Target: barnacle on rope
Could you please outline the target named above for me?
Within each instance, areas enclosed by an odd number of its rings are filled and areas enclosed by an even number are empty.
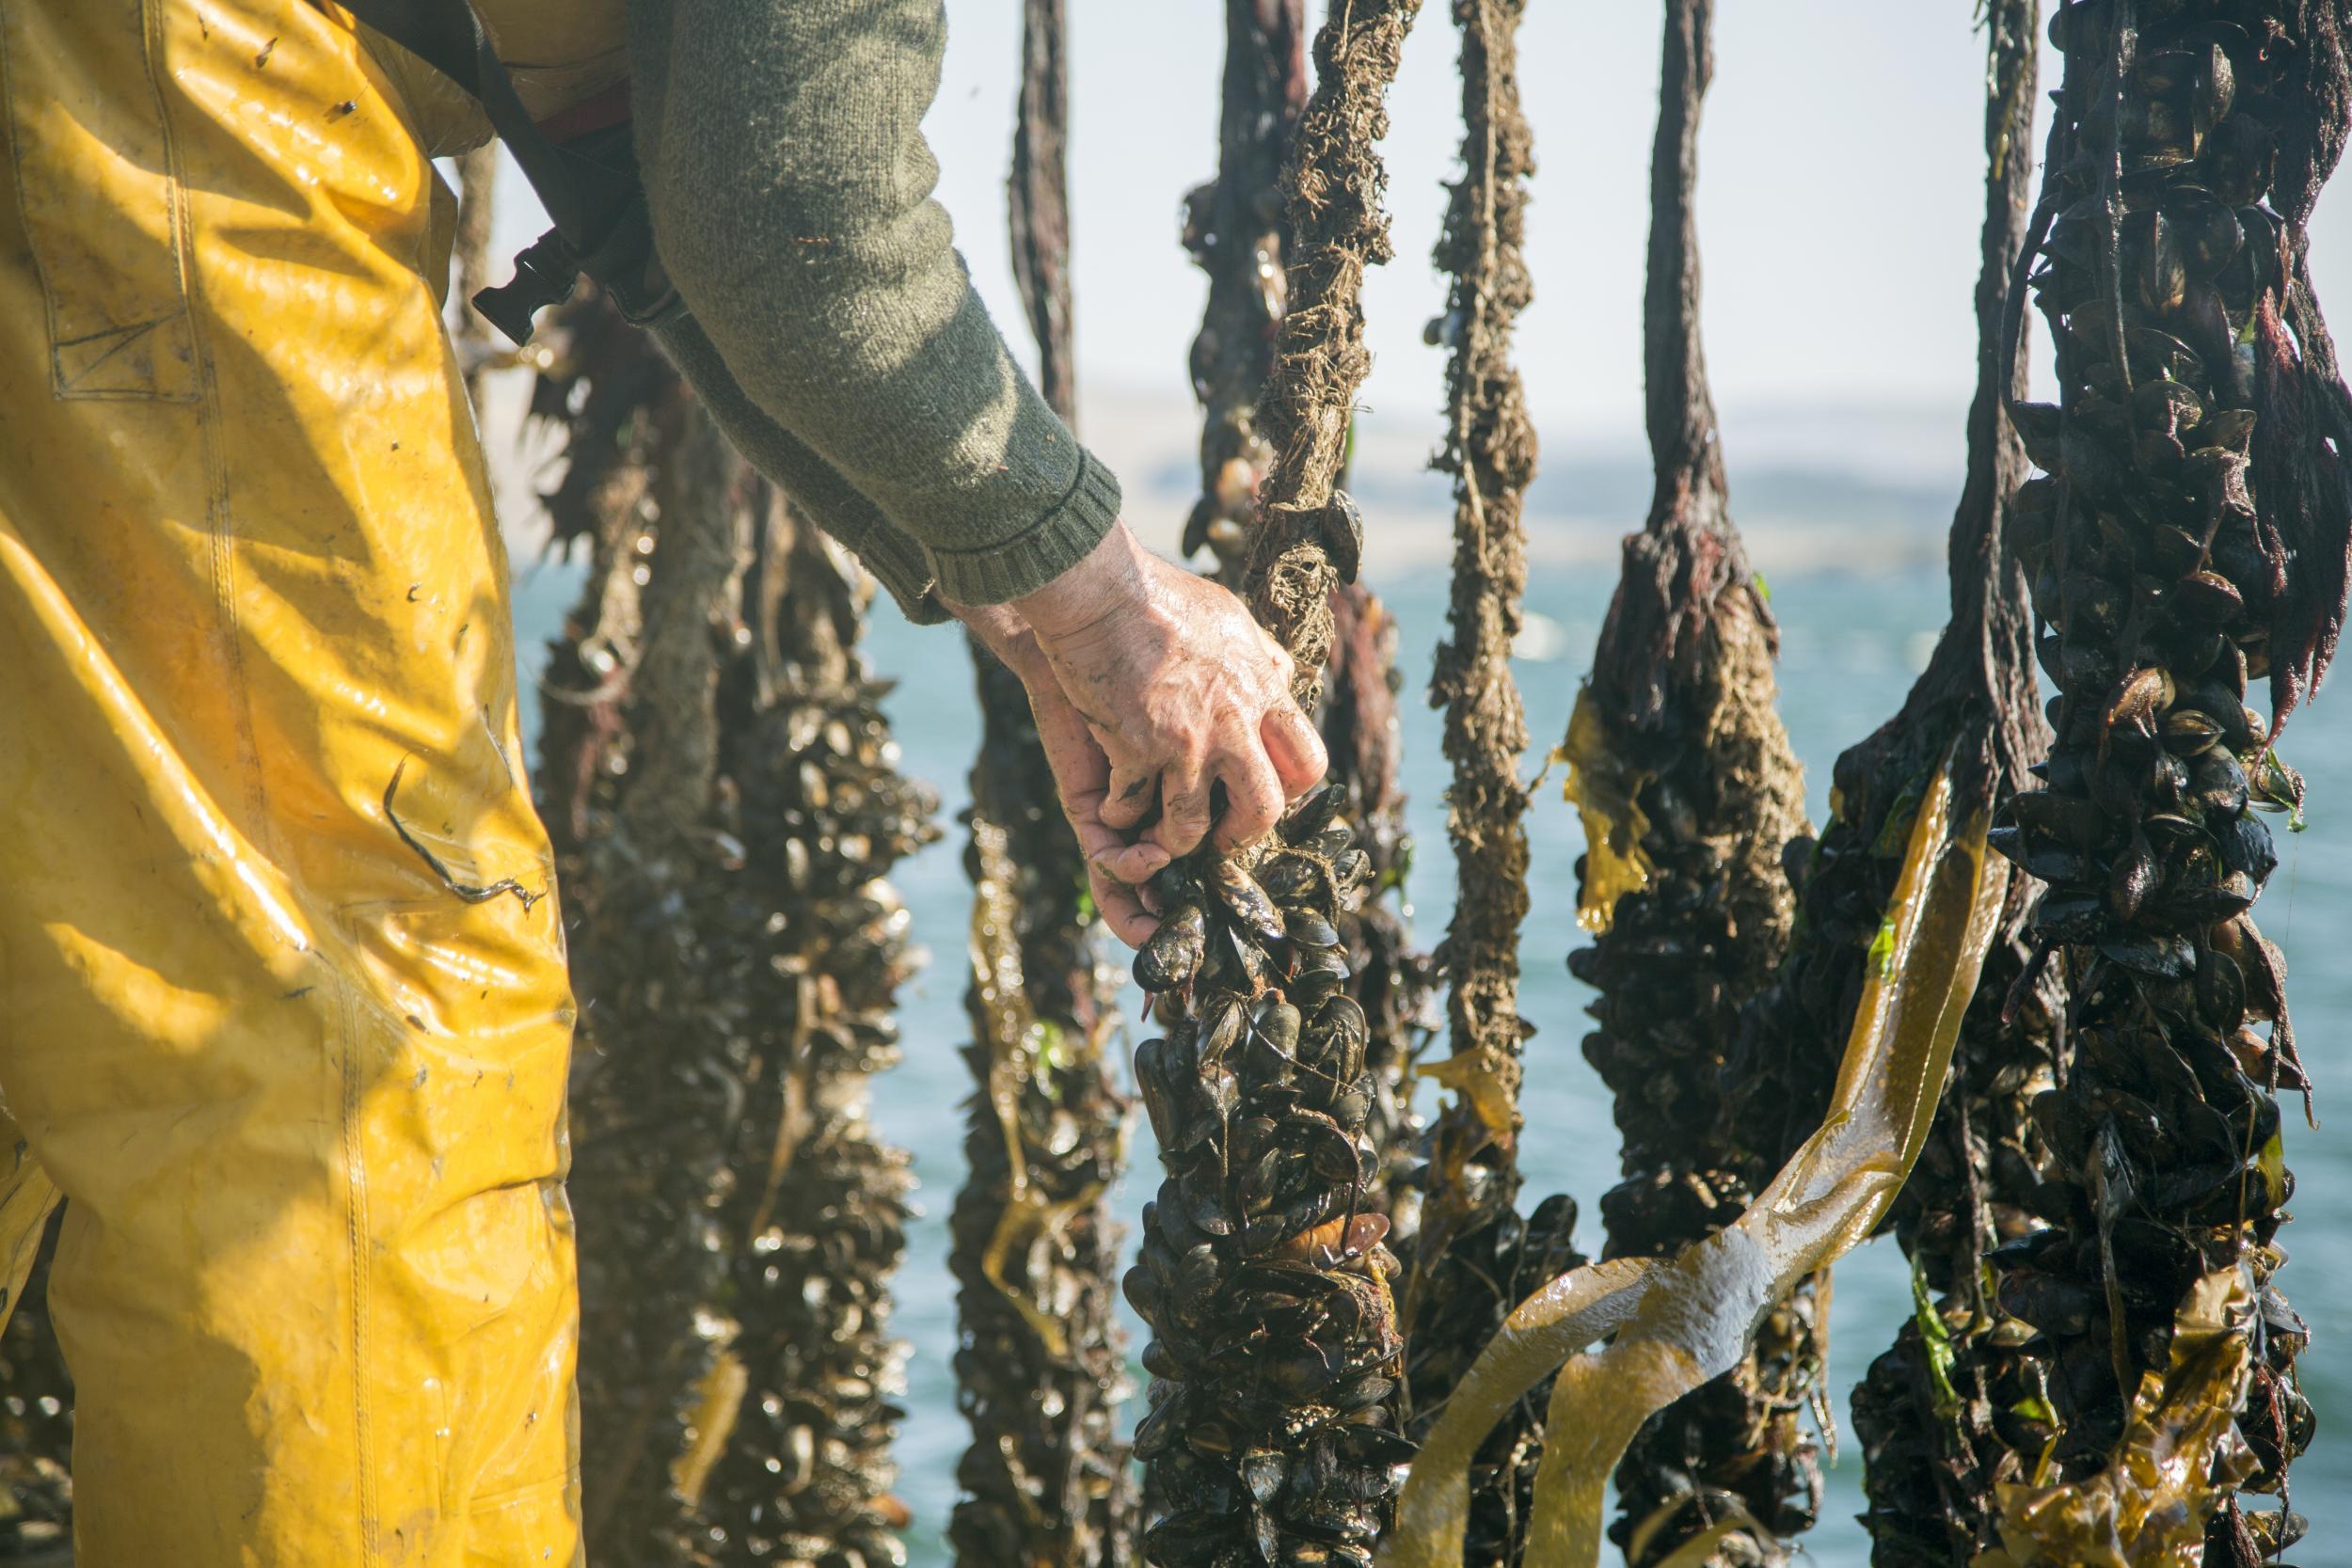
[[[1453,476],[1455,498],[1453,592],[1448,638],[1438,650],[1430,700],[1445,711],[1444,747],[1454,772],[1447,800],[1458,894],[1440,958],[1449,981],[1450,1056],[1423,1069],[1450,1090],[1429,1133],[1422,1209],[1401,1299],[1406,1329],[1407,1433],[1422,1433],[1515,1304],[1540,1284],[1583,1261],[1569,1245],[1576,1205],[1557,1196],[1522,1219],[1518,1208],[1521,1045],[1533,1029],[1518,1013],[1518,936],[1528,905],[1527,792],[1518,774],[1528,738],[1509,654],[1520,624],[1527,566],[1520,501],[1534,467],[1535,438],[1510,349],[1512,326],[1533,293],[1522,251],[1526,182],[1533,169],[1532,137],[1519,107],[1516,37],[1524,0],[1455,0],[1462,40],[1463,172],[1454,185],[1436,261],[1453,278],[1438,336],[1450,345],[1447,437],[1435,465]],[[1486,1442],[1467,1556],[1480,1565],[1518,1560],[1542,1434],[1539,1388]]]
[[[1610,1258],[1669,1256],[1734,1219],[1777,1164],[1742,1169],[1724,1130],[1724,1061],[1741,1006],[1768,983],[1788,940],[1792,911],[1781,853],[1804,834],[1800,771],[1773,706],[1777,631],[1727,512],[1725,475],[1700,343],[1694,191],[1699,107],[1712,72],[1711,0],[1667,0],[1645,315],[1648,424],[1657,484],[1646,526],[1625,541],[1623,571],[1562,750],[1589,847],[1581,865],[1582,919],[1597,940],[1570,958],[1571,972],[1597,990],[1584,1053],[1614,1095],[1625,1179],[1600,1200]],[[1807,1528],[1818,1511],[1820,1478],[1802,1419],[1820,1363],[1809,1287],[1774,1307],[1752,1354],[1731,1375],[1661,1417],[1634,1444],[1619,1475],[1621,1545],[1645,1533],[1637,1568],[1675,1551],[1734,1503],[1755,1522],[1749,1559],[1773,1557],[1776,1539]],[[1825,1036],[1813,1044],[1816,1119],[1833,1063]]]
[[[2055,972],[2046,969],[2005,1013],[2004,1002],[2029,961],[2030,883],[2019,879],[1963,1024],[1939,1118],[1892,1218],[1913,1269],[1915,1312],[1852,1396],[1877,1568],[1933,1568],[1972,1558],[1994,1541],[1999,1485],[2029,1477],[2037,1437],[2047,1366],[2024,1347],[2033,1331],[2000,1308],[1979,1258],[2036,1229],[2031,1208],[2048,1159],[2028,1107],[2063,1069],[2061,1012]],[[2026,225],[2039,24],[2037,0],[2002,0],[1987,8],[1986,186],[1978,287],[1979,378],[1968,424],[1968,476],[1949,538],[1951,619],[1935,653],[1897,716],[1837,764],[1837,815],[1824,831],[1800,892],[1806,921],[1793,945],[1784,984],[1756,1009],[1758,1027],[1790,1033],[1836,1024],[1863,983],[1869,946],[1899,869],[1891,832],[1916,800],[1920,774],[1957,736],[1978,757],[1995,809],[2023,786],[2049,746],[2033,689],[2030,622],[2024,574],[2009,546],[2012,499],[2025,476],[2025,454],[2003,404],[2021,388],[2002,339],[2006,303]],[[1809,997],[1839,1011],[1815,1014]]]
[[[1168,1176],[1145,1212],[1142,1260],[1127,1276],[1128,1295],[1154,1330],[1144,1361],[1156,1379],[1136,1439],[1153,1515],[1145,1553],[1163,1568],[1367,1562],[1408,1445],[1391,1423],[1401,1349],[1390,1283],[1395,1271],[1365,1130],[1372,1105],[1365,1010],[1345,992],[1350,971],[1338,923],[1365,889],[1371,863],[1343,812],[1344,789],[1328,785],[1294,811],[1269,844],[1234,859],[1206,851],[1164,870],[1153,887],[1165,918],[1135,963],[1167,1033],[1137,1047],[1136,1076]],[[1332,639],[1333,544],[1344,558],[1359,526],[1331,484],[1343,457],[1349,408],[1365,369],[1359,293],[1362,267],[1388,255],[1375,142],[1414,0],[1372,0],[1335,16],[1315,42],[1319,87],[1301,117],[1284,180],[1290,220],[1288,313],[1259,419],[1275,458],[1250,531],[1246,598],[1298,664],[1297,699],[1311,703]]]
[[[975,887],[968,1003],[976,1037],[964,1053],[974,1078],[964,1147],[970,1171],[949,1221],[961,1333],[954,1369],[973,1439],[956,1471],[961,1492],[947,1533],[965,1564],[1055,1564],[1061,1568],[1107,1568],[1131,1560],[1137,1500],[1115,1418],[1127,1392],[1122,1338],[1114,1321],[1120,1233],[1109,1213],[1109,1193],[1122,1168],[1129,1108],[1108,1076],[1108,1052],[1117,1036],[1113,972],[1103,963],[1081,851],[1062,814],[1022,682],[975,642],[982,736],[973,768],[967,865]],[[1023,80],[1015,140],[1011,236],[1016,276],[1040,350],[1043,393],[1066,420],[1075,417],[1063,147],[1068,122],[1061,0],[1025,0]]]
[[[2001,1489],[2001,1544],[2018,1565],[2119,1560],[2101,1538],[2121,1518],[2168,1512],[2194,1524],[2132,1560],[2191,1561],[2241,1564],[2283,1549],[2302,1529],[2287,1511],[2247,1514],[2239,1493],[2280,1493],[2314,1424],[2293,1364],[2309,1333],[2277,1290],[2278,1232],[2291,1191],[2276,1090],[2306,1087],[2285,1004],[2283,964],[2249,912],[2278,857],[2256,810],[2300,801],[2301,784],[2274,748],[2291,712],[2325,672],[2342,621],[2352,509],[2344,455],[2352,409],[2309,283],[2307,218],[2348,129],[2344,7],[2302,0],[2076,0],[2051,18],[2064,70],[2025,264],[2056,343],[2058,405],[2011,405],[2038,478],[2017,499],[2016,546],[2028,572],[2056,739],[2038,789],[2013,800],[1994,846],[2046,885],[2034,924],[2036,961],[2062,962],[2072,983],[2072,1063],[2030,1107],[2053,1164],[2034,1205],[2049,1227],[1995,1251],[2000,1307],[2039,1332],[2029,1348],[2050,1363],[2046,1408],[2010,1441],[2040,1443],[2027,1478]],[[2268,674],[2271,716],[2248,705],[2249,682]],[[2204,1415],[2222,1406],[2235,1417],[2217,1432]]]
[[[613,443],[576,458],[595,570],[553,660],[538,784],[565,882],[574,980],[584,1015],[572,1090],[573,1192],[581,1235],[583,1472],[590,1546],[600,1558],[641,1564],[822,1560],[878,1566],[900,1560],[888,1457],[898,1351],[886,1339],[887,1277],[902,1247],[904,1157],[878,1147],[866,1121],[865,1078],[895,1056],[891,996],[906,967],[903,912],[879,874],[928,834],[929,800],[895,773],[896,753],[853,647],[860,601],[844,570],[730,451],[646,340],[604,336],[608,307],[588,299],[562,313],[559,334],[599,352],[559,360],[654,392],[639,404],[543,386],[543,405],[609,416]]]

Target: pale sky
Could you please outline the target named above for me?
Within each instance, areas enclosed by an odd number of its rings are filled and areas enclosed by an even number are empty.
[[[1698,197],[1707,351],[1735,482],[1742,463],[1799,462],[1933,481],[1958,472],[1976,344],[1971,301],[1981,197],[1982,45],[1971,0],[1724,0],[1717,12],[1717,74],[1705,108]],[[1521,76],[1538,157],[1528,245],[1537,298],[1519,325],[1517,351],[1547,451],[1638,455],[1643,444],[1640,317],[1661,8],[1636,0],[1531,0],[1521,37]],[[1222,0],[1071,0],[1073,266],[1082,401],[1109,390],[1188,404],[1184,364],[1206,287],[1177,242],[1182,194],[1214,173]],[[1360,403],[1375,420],[1439,431],[1443,356],[1421,339],[1444,293],[1429,263],[1458,140],[1457,37],[1447,0],[1425,0],[1391,101],[1393,127],[1384,145],[1397,259],[1370,276],[1366,305],[1375,368]],[[939,190],[977,285],[1015,352],[1034,362],[1007,258],[1005,194],[1018,61],[1018,0],[946,0],[950,35],[942,89],[925,126],[943,169]],[[2314,217],[2314,268],[2321,300],[2352,322],[2352,204],[2340,173]],[[499,242],[511,254],[543,221],[510,165]],[[1874,415],[1848,443],[1836,409]],[[1168,450],[1187,451],[1192,433],[1171,430]]]
[[[1718,8],[1717,71],[1703,119],[1699,195],[1708,353],[1736,469],[1741,427],[1786,404],[1948,404],[1954,467],[1976,345],[1971,306],[1981,190],[1980,119],[1984,53],[1969,0],[1726,0]],[[1639,325],[1661,8],[1628,0],[1531,0],[1521,40],[1521,76],[1538,157],[1528,248],[1538,297],[1518,329],[1519,355],[1539,429],[1555,443],[1638,449],[1642,440]],[[1081,381],[1186,397],[1183,368],[1205,287],[1177,243],[1180,195],[1212,173],[1223,13],[1219,0],[1072,0],[1073,269]],[[1428,262],[1458,141],[1457,37],[1447,0],[1426,0],[1408,45],[1386,144],[1397,260],[1373,274],[1366,305],[1376,366],[1362,401],[1377,417],[1437,420],[1443,360],[1420,339],[1443,293]],[[951,36],[941,96],[926,125],[944,169],[940,190],[973,273],[1007,335],[1026,355],[1003,235],[1020,7],[1011,0],[946,0]],[[2315,219],[2314,259],[2321,299],[2352,321],[2352,198],[2332,190]]]

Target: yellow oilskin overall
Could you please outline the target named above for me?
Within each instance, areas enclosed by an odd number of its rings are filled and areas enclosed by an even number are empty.
[[[0,1257],[12,1304],[50,1208],[65,1199],[51,1304],[77,1392],[75,1546],[82,1568],[358,1568],[578,1562],[574,1274],[562,1111],[572,1017],[548,845],[531,804],[519,745],[507,578],[480,452],[440,315],[449,199],[424,153],[440,140],[412,78],[335,8],[296,0],[0,0],[8,169],[0,183]]]

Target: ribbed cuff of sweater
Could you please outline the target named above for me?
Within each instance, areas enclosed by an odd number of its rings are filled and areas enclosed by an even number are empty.
[[[1092,551],[1119,519],[1121,495],[1117,479],[1089,452],[1080,450],[1078,468],[1068,492],[1052,509],[1009,538],[968,547],[926,549],[940,593],[954,603],[993,606],[1045,587]]]

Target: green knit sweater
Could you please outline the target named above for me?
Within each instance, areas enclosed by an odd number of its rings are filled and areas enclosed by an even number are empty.
[[[1046,405],[1009,353],[953,248],[949,217],[930,195],[938,169],[918,124],[937,92],[946,30],[941,0],[629,0],[634,135],[659,253],[693,318],[663,332],[664,345],[738,449],[863,560],[917,620],[941,619],[940,595],[972,605],[1002,602],[1042,586],[1088,553],[1118,518],[1119,485]]]

